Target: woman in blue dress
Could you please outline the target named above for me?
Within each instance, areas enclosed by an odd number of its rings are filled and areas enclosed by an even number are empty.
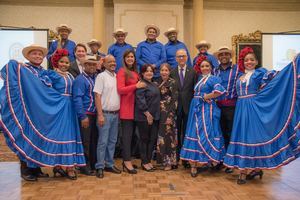
[[[225,153],[223,136],[220,127],[220,110],[216,104],[215,99],[227,91],[221,85],[221,80],[217,77],[211,75],[212,67],[210,63],[205,56],[198,59],[198,64],[201,70],[202,76],[198,83],[195,85],[194,92],[194,96],[191,103],[190,108],[187,125],[186,133],[182,150],[181,149],[180,159],[189,161],[191,165],[191,177],[197,177],[197,165],[202,164],[200,165],[211,163],[218,163],[222,161]]]
[[[299,156],[300,143],[299,142],[299,122],[300,118],[299,99],[299,73],[300,69],[299,66],[300,60],[298,55],[295,60],[278,73],[273,71],[269,72],[263,68],[256,69],[258,63],[255,54],[251,48],[247,47],[241,51],[239,58],[239,66],[240,70],[246,72],[238,80],[236,85],[237,89],[238,99],[235,112],[233,129],[229,146],[224,161],[225,165],[232,168],[238,168],[240,171],[240,175],[237,181],[238,184],[245,184],[247,179],[254,179],[257,175],[262,179],[264,169],[275,169],[289,163]]]
[[[61,53],[58,60],[58,72],[43,70],[41,66],[33,65],[31,62],[26,64],[20,64],[15,61],[10,61],[1,71],[1,75],[4,80],[4,85],[1,91],[1,126],[4,131],[7,144],[17,155],[21,161],[26,162],[27,166],[31,168],[40,167],[54,167],[53,172],[65,175],[71,179],[76,179],[76,175],[74,169],[75,165],[84,166],[85,162],[77,119],[72,107],[71,94],[71,85],[73,78],[66,73],[64,67],[67,68],[67,64],[61,62],[69,62],[66,56],[68,52],[59,52],[58,50],[57,54]],[[61,171],[61,167],[67,167],[67,175]],[[31,51],[25,52],[24,57],[27,58]]]

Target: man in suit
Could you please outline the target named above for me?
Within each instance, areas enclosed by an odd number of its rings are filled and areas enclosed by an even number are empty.
[[[191,66],[187,66],[188,57],[187,53],[185,49],[179,49],[176,53],[176,59],[178,66],[172,70],[170,75],[176,81],[179,95],[178,97],[177,120],[178,137],[177,156],[178,161],[179,159],[180,151],[183,143],[189,112],[190,103],[193,97],[194,91],[194,87],[197,81],[197,75],[195,71]],[[183,162],[184,167],[188,168],[188,162]]]
[[[87,49],[85,45],[80,43],[76,45],[75,50],[75,57],[76,57],[75,61],[71,62],[71,64],[69,70],[69,71],[74,77],[75,78],[80,74],[82,73],[83,69],[83,67],[81,63],[85,58],[87,54]]]

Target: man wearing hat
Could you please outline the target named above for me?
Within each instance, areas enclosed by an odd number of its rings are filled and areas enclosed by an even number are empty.
[[[150,64],[155,68],[154,73],[154,79],[156,79],[160,77],[160,65],[165,62],[166,62],[166,54],[164,46],[159,42],[155,39],[160,35],[160,30],[157,26],[153,25],[147,25],[144,30],[147,37],[145,41],[139,43],[137,47],[136,53],[137,63],[140,70],[142,66],[146,64]]]
[[[88,53],[88,55],[95,55],[97,58],[97,60],[100,60],[100,58],[104,58],[105,56],[105,54],[100,52],[99,49],[101,48],[102,44],[101,42],[96,39],[91,39],[90,42],[87,43],[87,44],[89,47],[91,51],[91,52]]]
[[[167,59],[167,63],[169,63],[172,68],[174,68],[178,66],[178,64],[176,60],[176,54],[177,50],[181,49],[185,49],[187,53],[188,57],[187,64],[188,67],[192,67],[190,55],[188,50],[185,44],[177,39],[177,36],[179,31],[176,29],[172,27],[168,29],[164,34],[169,40],[169,42],[165,44],[166,55]]]
[[[81,136],[84,152],[86,163],[86,167],[81,167],[80,170],[81,173],[87,175],[94,175],[95,166],[96,160],[96,151],[98,135],[96,124],[97,114],[96,116],[95,100],[93,90],[95,82],[96,74],[96,70],[98,62],[96,56],[87,55],[81,62],[83,67],[83,72],[77,76],[73,83],[72,91],[73,95],[73,101],[76,112],[80,122],[80,128]]]
[[[204,40],[201,41],[194,46],[198,49],[199,53],[198,54],[195,58],[194,57],[193,64],[194,67],[198,59],[201,55],[204,56],[206,56],[208,60],[212,65],[213,69],[214,68],[219,66],[219,63],[216,57],[211,54],[207,53],[208,49],[210,49],[211,45],[211,44]]]
[[[108,50],[108,54],[110,54],[114,56],[116,60],[116,67],[115,72],[117,73],[119,70],[123,65],[123,56],[124,52],[128,49],[133,49],[132,45],[129,44],[125,42],[125,39],[128,33],[121,28],[117,28],[113,33],[113,37],[116,39],[116,43],[112,44],[109,48]]]
[[[48,52],[47,57],[48,61],[51,61],[51,57],[57,48],[60,48],[67,49],[69,53],[69,58],[71,63],[72,62],[75,60],[74,50],[76,45],[74,41],[68,39],[69,35],[72,31],[72,29],[65,24],[62,24],[56,28],[57,31],[59,35],[59,39],[52,42]]]
[[[44,72],[44,68],[41,65],[44,59],[47,54],[47,49],[41,46],[33,44],[24,48],[22,51],[23,55],[29,62],[22,66],[21,70],[27,68],[27,73],[31,73],[36,76],[37,79],[41,79],[46,82],[46,76],[44,80],[42,73]],[[31,149],[26,147],[27,142],[24,142],[23,146],[18,148],[23,149],[21,150],[14,148],[11,149],[16,152],[20,160],[20,166],[21,176],[24,180],[29,181],[37,181],[37,177],[48,177],[48,174],[45,174],[42,172],[40,167],[28,167],[28,165],[32,165],[32,160],[28,160],[26,156],[33,152],[27,152],[26,150]],[[10,116],[9,115],[7,119],[7,114],[5,108],[7,106],[3,105],[3,109],[0,109],[0,114],[2,117],[1,122],[1,126],[5,130],[15,130],[10,128],[14,125]],[[13,70],[13,66],[18,66],[18,62],[11,60],[8,64],[8,69]],[[9,71],[6,71],[6,66],[1,71],[2,77],[8,76]],[[10,147],[14,146],[11,141],[11,137],[7,137],[6,140]],[[18,140],[22,140],[23,137],[15,137],[14,145],[19,144]],[[35,144],[35,141],[28,138],[29,143]],[[3,98],[7,98],[2,92],[1,97]],[[9,93],[10,96],[15,96],[15,93]],[[11,133],[11,135],[17,135],[17,133]],[[11,106],[14,107],[14,102],[12,102]],[[24,123],[20,123],[18,125],[20,126]],[[9,135],[4,134],[5,137]],[[6,93],[4,89],[2,91]],[[18,90],[13,90],[16,91]],[[15,119],[18,120],[20,119]]]
[[[238,78],[242,73],[238,69],[237,65],[232,64],[231,60],[232,56],[232,51],[227,46],[223,46],[218,49],[218,51],[214,53],[214,56],[217,57],[221,64],[214,69],[214,75],[218,77],[222,80],[222,86],[227,90],[226,94],[219,97],[217,101],[218,106],[221,110],[221,116],[220,123],[224,139],[225,144],[225,148],[227,149],[230,139],[233,123],[236,102],[237,98],[236,87],[236,83]],[[224,171],[227,173],[231,173],[232,171],[229,167]],[[217,165],[216,169],[220,169],[222,165]]]

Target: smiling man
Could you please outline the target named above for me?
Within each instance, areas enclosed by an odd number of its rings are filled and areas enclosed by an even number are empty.
[[[70,34],[72,31],[72,29],[66,24],[62,24],[56,28],[57,31],[59,35],[59,39],[52,42],[47,55],[47,59],[50,61],[51,61],[51,57],[55,50],[61,48],[68,50],[70,62],[73,62],[75,59],[74,50],[76,45],[74,41],[68,39]]]
[[[116,41],[115,43],[110,46],[108,50],[108,54],[110,54],[114,56],[116,60],[116,68],[115,72],[117,73],[119,70],[123,65],[123,59],[122,57],[125,51],[129,49],[133,49],[132,45],[129,44],[125,42],[126,37],[128,33],[124,29],[120,28],[118,28],[112,34]]]
[[[136,54],[139,71],[143,65],[148,64],[152,65],[154,68],[154,79],[158,79],[160,76],[159,72],[160,70],[160,65],[165,62],[166,62],[166,54],[164,46],[159,42],[155,39],[160,35],[160,30],[157,26],[153,25],[147,25],[145,28],[146,40],[138,44],[136,52]]]
[[[190,55],[188,50],[186,46],[183,42],[179,41],[177,37],[179,31],[176,29],[172,27],[168,29],[164,34],[168,39],[169,40],[168,43],[165,44],[166,55],[167,59],[167,63],[169,63],[172,68],[174,68],[178,66],[178,64],[176,60],[176,54],[177,50],[181,49],[185,49],[188,57],[187,64],[188,67],[192,67]]]
[[[117,82],[115,70],[116,68],[116,62],[114,56],[108,54],[104,59],[103,64],[105,68],[105,71],[99,74],[96,80],[94,90],[97,113],[98,138],[97,151],[97,162],[95,165],[97,171],[95,175],[99,178],[104,178],[104,170],[111,173],[120,174],[121,172],[114,164],[114,153],[118,135],[119,112],[120,106],[120,97],[117,90]]]

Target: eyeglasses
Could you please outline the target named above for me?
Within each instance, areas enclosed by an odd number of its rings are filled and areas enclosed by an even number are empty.
[[[188,56],[186,55],[179,55],[175,57],[179,58],[184,58]]]

